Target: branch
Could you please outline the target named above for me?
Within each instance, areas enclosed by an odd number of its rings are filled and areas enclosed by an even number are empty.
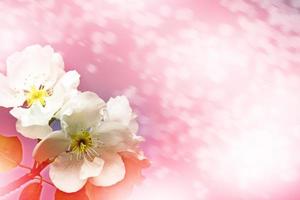
[[[35,178],[33,177],[39,176],[41,171],[51,163],[53,161],[47,160],[40,164],[37,168],[33,169],[32,170],[30,173],[26,174],[18,179],[10,183],[3,187],[0,187],[0,196],[6,195],[7,194],[17,189],[24,184],[33,179]]]

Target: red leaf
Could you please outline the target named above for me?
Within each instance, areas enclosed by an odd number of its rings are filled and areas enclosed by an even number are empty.
[[[8,137],[0,135],[0,172],[5,172],[19,165],[22,160],[22,145],[20,141],[17,136],[9,137]]]
[[[40,198],[41,193],[42,189],[42,185],[40,183],[34,182],[36,183],[31,183],[26,186],[23,190],[20,195],[19,200],[39,200]]]
[[[125,178],[120,182],[112,186],[108,187],[98,187],[93,185],[89,183],[87,183],[86,188],[86,192],[90,200],[125,200],[130,197],[129,196],[133,188],[136,184],[140,183],[143,178],[141,172],[143,168],[149,167],[149,161],[145,159],[143,160],[139,160],[134,153],[126,152],[122,152],[121,155],[125,164],[126,172]]]
[[[85,192],[85,189],[84,188],[79,191],[74,193],[66,193],[61,191],[57,189],[55,193],[55,200],[89,200]]]

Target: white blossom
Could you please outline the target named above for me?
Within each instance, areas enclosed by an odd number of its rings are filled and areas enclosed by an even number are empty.
[[[79,93],[67,102],[55,116],[60,120],[61,130],[53,132],[41,141],[36,147],[33,154],[35,159],[39,162],[49,159],[55,158],[54,162],[50,165],[49,175],[52,181],[57,188],[65,192],[75,192],[81,189],[85,184],[88,181],[97,186],[110,186],[122,180],[125,175],[125,167],[122,159],[119,153],[126,151],[137,152],[136,150],[140,140],[131,130],[128,124],[132,119],[133,114],[131,109],[124,98],[115,98],[124,102],[128,110],[121,110],[122,103],[119,108],[115,104],[116,108],[123,112],[116,112],[113,114],[111,106],[115,102],[111,101],[107,104],[94,93],[90,92]],[[107,112],[110,119],[102,115]]]
[[[12,107],[11,114],[17,118],[17,122],[16,127],[19,132],[25,136],[31,138],[42,138],[52,131],[51,127],[47,123],[60,108],[66,99],[74,93],[76,93],[76,89],[79,84],[79,74],[75,71],[70,71],[66,73],[64,70],[64,63],[61,55],[57,53],[49,46],[42,47],[38,45],[34,45],[25,48],[23,51],[14,53],[7,60],[7,65],[6,76],[0,73],[0,106],[7,107]]]

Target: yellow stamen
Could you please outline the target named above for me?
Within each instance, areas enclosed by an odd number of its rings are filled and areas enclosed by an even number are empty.
[[[91,136],[89,132],[90,131],[84,130],[81,131],[71,136],[71,141],[70,150],[78,154],[87,153],[89,149],[93,147],[93,144]]]
[[[36,102],[40,102],[42,106],[44,106],[46,105],[46,101],[45,98],[49,96],[49,94],[47,90],[42,86],[38,89],[34,86],[33,86],[29,92],[28,90],[27,96],[26,103],[28,107],[33,106],[31,105],[35,103]]]

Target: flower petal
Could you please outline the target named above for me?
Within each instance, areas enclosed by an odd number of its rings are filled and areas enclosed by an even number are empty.
[[[103,168],[104,162],[103,160],[97,157],[96,156],[92,162],[86,159],[84,159],[84,162],[81,168],[80,173],[80,179],[87,179],[87,178],[99,176]]]
[[[19,120],[22,126],[41,125],[41,126],[48,125],[49,120],[51,119],[55,111],[51,111],[47,106],[43,107],[42,105],[38,104],[34,104],[29,108],[25,108],[19,107],[13,108],[10,112],[10,114],[14,116],[15,118]]]
[[[94,131],[93,136],[103,143],[101,146],[101,149],[108,149],[113,150],[116,152],[120,151],[124,151],[130,148],[133,137],[133,135],[128,128],[120,123],[109,121],[108,122],[104,122],[98,127]]]
[[[90,180],[94,185],[101,186],[110,186],[122,180],[125,176],[125,166],[122,159],[119,155],[115,153],[115,154],[110,153],[106,153],[100,156],[105,161],[104,166],[100,175],[96,177],[90,179]]]
[[[108,102],[107,103],[107,112],[109,119],[109,120],[114,121],[120,122],[125,125],[128,125],[132,117],[132,110],[129,104],[129,103],[128,99],[124,96],[118,96],[114,98],[110,98]]]
[[[58,82],[57,85],[61,85],[68,91],[70,89],[75,89],[79,86],[80,80],[80,76],[78,72],[74,70],[70,71],[69,71],[64,74]]]
[[[64,73],[63,69],[64,65],[62,57],[58,54],[49,46],[43,47],[39,45],[33,45],[26,48],[20,52],[16,52],[7,59],[7,75],[11,88],[18,90],[29,89],[33,86],[38,88],[41,84],[45,86],[45,88],[51,88],[62,74]]]
[[[44,138],[52,132],[52,130],[50,126],[46,125],[42,126],[40,125],[22,126],[21,122],[19,121],[17,121],[16,126],[16,130],[24,136],[33,139],[37,139],[37,138],[41,139]]]
[[[75,71],[70,71],[66,73],[65,73],[59,81],[58,81],[53,90],[53,94],[46,99],[46,108],[52,116],[60,109],[62,108],[63,104],[67,101],[72,98],[72,96],[78,93],[77,88],[79,84],[80,80],[80,75]]]
[[[41,139],[48,135],[52,130],[48,123],[54,113],[45,108],[38,104],[34,104],[29,108],[16,107],[11,110],[10,112],[17,120],[16,128],[20,133],[26,137],[28,137],[34,139],[39,138]]]
[[[139,125],[136,119],[136,117],[133,117],[130,121],[128,126],[130,130],[133,134],[136,134],[137,133],[139,129]]]
[[[25,97],[24,94],[13,91],[9,86],[8,82],[7,77],[0,73],[0,106],[7,107],[5,108],[12,107],[21,106],[24,102],[25,101]]]
[[[37,144],[33,152],[33,156],[37,162],[42,162],[48,159],[48,158],[52,158],[66,151],[69,146],[70,142],[70,139],[66,137],[64,133],[61,131],[55,131],[50,134],[45,138]]]
[[[89,128],[97,126],[100,123],[102,114],[100,112],[105,106],[105,102],[99,97],[95,93],[89,92],[85,92],[83,93],[79,93],[71,98],[68,102],[66,102],[59,112],[58,112],[56,116],[61,119],[62,128],[68,133],[75,133],[80,130],[85,128]]]
[[[50,165],[49,174],[49,176],[55,186],[60,190],[67,193],[76,192],[80,190],[85,184],[87,181],[87,179],[80,179],[80,173],[82,165],[84,161],[83,160],[71,159],[69,154],[64,153],[56,158],[54,162]]]

